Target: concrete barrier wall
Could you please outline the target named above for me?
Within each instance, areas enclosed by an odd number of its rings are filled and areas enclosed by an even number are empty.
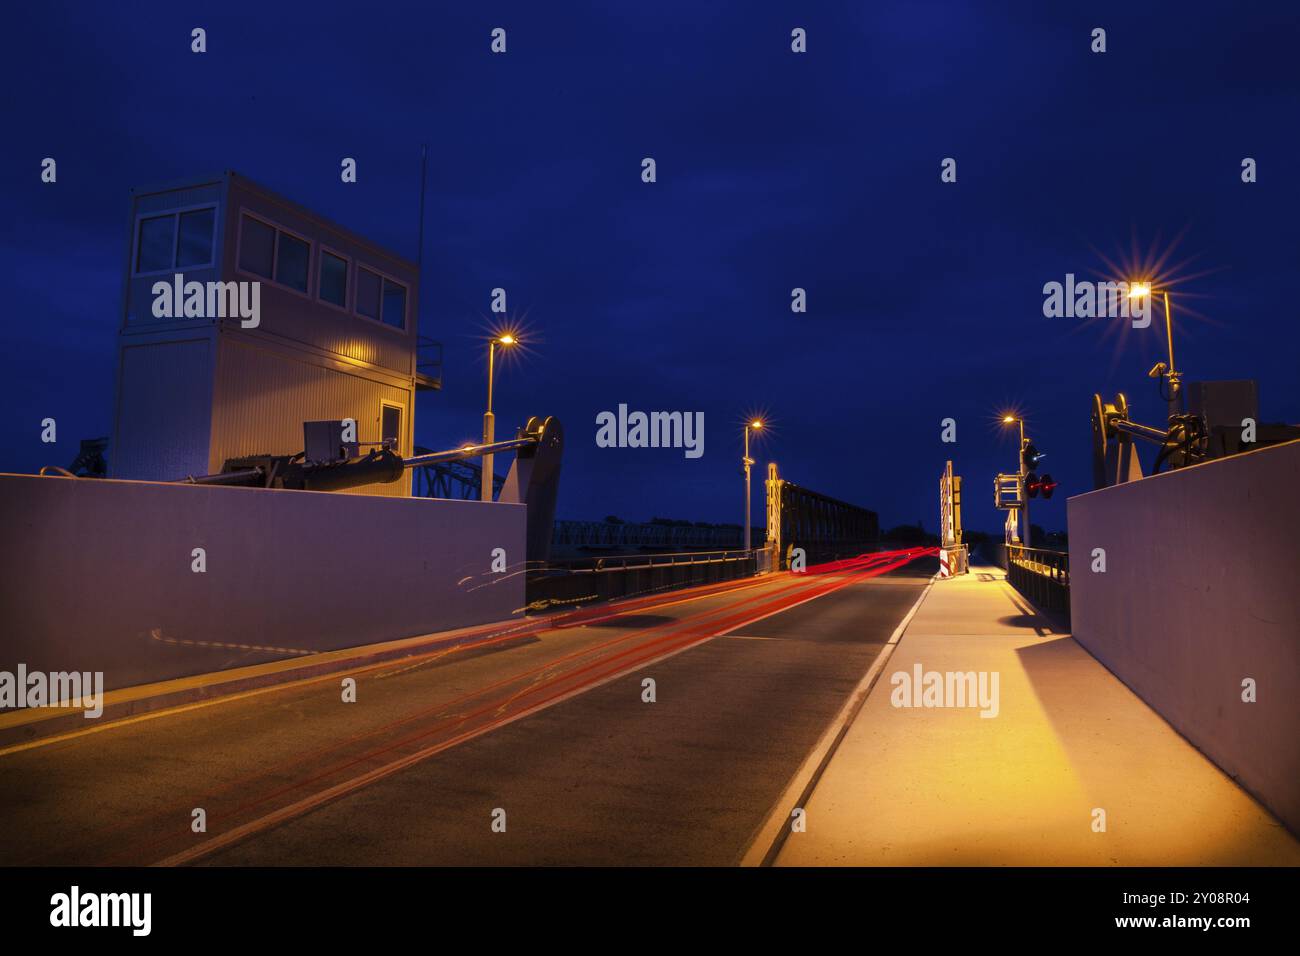
[[[503,548],[512,571],[523,566],[526,506],[494,503],[117,481],[0,475],[0,669],[103,671],[109,689],[393,639],[516,617],[525,602],[523,574],[490,574],[492,549]],[[194,548],[205,549],[206,572],[192,571]]]
[[[1070,498],[1068,504],[1073,630],[1075,638],[1196,746],[1296,831],[1300,834],[1300,442],[1293,442]],[[1249,677],[1257,683],[1257,703],[1242,702],[1242,682]],[[1106,573],[1091,571],[1097,547],[1105,550]]]

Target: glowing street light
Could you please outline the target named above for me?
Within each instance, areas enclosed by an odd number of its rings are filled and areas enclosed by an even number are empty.
[[[517,344],[517,340],[510,332],[491,338],[489,345],[488,387],[487,402],[483,425],[483,445],[491,445],[494,441],[493,395],[495,350],[498,345],[507,348]],[[493,457],[490,453],[481,457],[481,500],[488,502],[493,501],[494,483]]]
[[[1181,387],[1181,377],[1175,366],[1172,332],[1172,314],[1168,290],[1154,290],[1150,282],[1140,281],[1130,284],[1129,297],[1133,299],[1153,297],[1158,293],[1162,298],[1166,321],[1166,331],[1169,360],[1167,366],[1163,363],[1157,363],[1148,374],[1152,379],[1167,378],[1170,388],[1168,397],[1169,413],[1172,417],[1181,411],[1180,391]]]
[[[747,552],[751,547],[751,467],[754,462],[749,456],[749,439],[751,431],[759,431],[765,426],[761,419],[756,418],[746,423],[744,431],[744,451],[743,460],[745,485],[744,547]]]
[[[1018,472],[1021,478],[1020,508],[1023,520],[1023,527],[1022,544],[1026,547],[1032,547],[1027,490],[1024,477],[1027,472],[1024,453],[1025,444],[1024,421],[1023,417],[1012,414],[1006,414],[1001,421],[1005,424],[1018,424],[1020,441],[1018,448]]]

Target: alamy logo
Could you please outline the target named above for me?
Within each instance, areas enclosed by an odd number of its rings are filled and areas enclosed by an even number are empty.
[[[85,718],[97,718],[103,714],[103,672],[28,672],[25,664],[19,663],[16,672],[0,671],[0,709],[54,707],[83,708]]]
[[[256,328],[260,323],[260,281],[205,282],[184,282],[184,276],[178,273],[170,283],[163,279],[153,284],[152,291],[154,297],[152,313],[155,318],[240,318],[242,328]]]
[[[1064,283],[1052,281],[1043,285],[1043,315],[1050,318],[1131,318],[1133,328],[1147,328],[1150,324],[1150,296],[1133,294],[1135,290],[1126,281],[1109,281],[1097,283],[1088,280],[1076,281],[1073,273],[1067,273]]]
[[[51,898],[50,925],[56,927],[130,927],[136,937],[148,936],[151,931],[151,893],[82,893],[77,885],[73,885],[68,893],[56,893]]]
[[[602,448],[618,447],[635,448],[683,448],[687,459],[701,458],[704,448],[704,412],[628,412],[627,404],[619,404],[617,413],[602,410],[596,417],[597,430],[596,445]]]
[[[919,661],[911,671],[897,671],[890,677],[894,689],[891,694],[891,705],[897,708],[979,708],[981,718],[995,718],[1000,711],[999,692],[999,672],[952,672],[924,671]]]

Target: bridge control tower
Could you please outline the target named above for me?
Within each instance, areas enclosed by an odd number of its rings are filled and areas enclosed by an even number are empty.
[[[414,399],[417,391],[440,388],[440,349],[417,330],[418,268],[413,263],[230,171],[218,175],[132,191],[117,357],[113,436],[109,452],[110,478],[166,480],[218,472],[226,460],[248,456],[293,454],[303,449],[303,422],[353,419],[361,445],[390,442],[398,456],[412,455]],[[410,475],[395,483],[359,486],[350,493],[409,496]]]

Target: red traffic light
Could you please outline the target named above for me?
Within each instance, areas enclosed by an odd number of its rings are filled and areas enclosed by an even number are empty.
[[[1041,493],[1044,499],[1050,498],[1057,485],[1050,474],[1045,474],[1041,477],[1032,473],[1025,475],[1025,488],[1028,498],[1035,498]]]
[[[1041,494],[1044,499],[1050,498],[1058,483],[1054,481],[1050,474],[1045,474],[1041,477],[1033,473],[1027,473],[1024,478],[1026,495],[1030,498],[1034,498]]]

